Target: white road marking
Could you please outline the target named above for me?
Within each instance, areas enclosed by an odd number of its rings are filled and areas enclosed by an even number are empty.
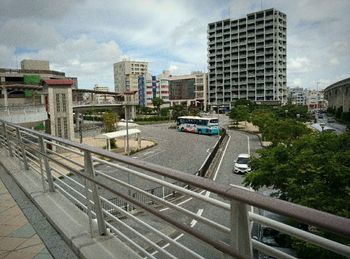
[[[149,154],[156,152],[153,150],[151,151],[146,152],[142,155],[147,156],[145,155]]]
[[[221,166],[223,159],[227,150],[227,148],[231,139],[231,137],[229,134],[229,139],[226,144],[226,146],[223,153],[218,166],[215,172],[213,179],[213,181],[215,181],[219,170]],[[208,190],[205,195],[207,197],[209,197],[210,193]]]
[[[189,198],[175,205],[179,206],[184,204],[193,199],[192,197],[190,198]],[[165,211],[169,209],[167,206],[166,208],[164,208],[158,211],[161,211],[159,212]],[[204,190],[200,192],[198,193],[201,194],[205,192],[205,190]]]
[[[193,219],[191,222],[191,228],[195,226],[197,222],[197,220]],[[204,210],[205,209],[199,209],[197,213],[195,213],[199,216],[201,216]]]
[[[167,150],[162,150],[160,151],[148,156],[144,156],[143,159],[147,159],[157,155],[166,151]]]
[[[247,135],[248,149],[248,153],[250,156],[250,140],[248,135]]]

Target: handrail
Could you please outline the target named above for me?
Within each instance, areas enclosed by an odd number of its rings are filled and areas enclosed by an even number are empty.
[[[59,142],[70,146],[115,160],[133,166],[150,171],[157,174],[170,178],[181,181],[193,186],[213,192],[228,200],[234,199],[247,204],[280,214],[311,225],[325,229],[334,233],[346,236],[350,236],[350,219],[338,216],[325,212],[320,211],[300,205],[285,201],[265,196],[264,195],[239,188],[218,183],[211,180],[184,173],[177,170],[168,168],[148,162],[137,160],[117,154],[98,148],[75,142],[32,130],[18,125],[0,120],[1,122],[41,137]]]
[[[107,234],[106,225],[112,232],[119,233],[127,243],[149,258],[153,258],[156,253],[168,254],[165,249],[170,243],[182,249],[177,237],[164,246],[158,246],[159,242],[150,238],[145,240],[143,231],[137,232],[129,228],[133,233],[150,245],[149,249],[142,247],[119,228],[122,225],[126,226],[115,213],[122,210],[127,218],[135,218],[130,210],[138,209],[156,219],[156,223],[160,219],[165,222],[164,228],[169,226],[174,235],[176,230],[180,233],[187,233],[198,241],[204,242],[216,251],[239,258],[247,258],[252,256],[252,246],[265,254],[285,258],[292,258],[291,256],[250,238],[249,220],[260,225],[265,225],[282,232],[318,246],[345,256],[350,256],[350,247],[297,228],[287,225],[247,211],[247,204],[288,217],[298,221],[349,237],[350,220],[345,218],[269,197],[237,187],[217,183],[209,179],[186,173],[147,162],[133,159],[101,149],[74,142],[26,128],[0,119],[0,146],[4,147],[10,155],[24,165],[25,170],[31,168],[41,176],[44,192],[58,190],[80,208],[89,215],[90,230],[92,234],[92,217],[96,219],[99,235]],[[199,208],[198,213],[190,209],[172,203],[172,198],[178,198],[180,193],[184,199],[190,197],[202,204],[219,209],[229,217],[229,224],[219,221],[214,221],[209,217],[202,216]],[[71,152],[84,159],[82,164],[59,154],[60,150]],[[146,191],[148,183],[161,185],[163,189],[161,195]],[[97,169],[97,162],[119,170],[115,171]],[[215,199],[206,195],[205,191],[215,193],[228,202]],[[208,233],[203,233],[200,228],[193,228],[197,221],[208,229]],[[131,176],[136,177],[140,183],[148,182],[141,188],[136,181],[134,186],[130,181]],[[156,229],[145,220],[142,225],[152,233]],[[69,171],[75,177],[67,182],[62,180]],[[211,229],[220,232],[220,238],[210,237]],[[92,156],[93,155],[113,160],[109,162]],[[196,192],[188,186],[199,188],[203,191]],[[169,196],[170,200],[165,198],[165,192],[175,194]],[[191,222],[187,224],[180,217],[188,218]],[[202,257],[200,253],[193,251],[195,257]],[[170,179],[176,180],[182,186],[172,183]],[[107,191],[99,194],[98,189]],[[51,146],[55,151],[46,149]],[[164,208],[159,211],[158,206]],[[165,213],[169,209],[171,213]]]

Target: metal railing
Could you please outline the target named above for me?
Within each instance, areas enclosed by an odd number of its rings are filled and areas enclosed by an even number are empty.
[[[0,140],[2,151],[7,150],[10,159],[17,159],[27,173],[37,174],[41,179],[43,192],[60,192],[88,215],[90,224],[89,232],[93,235],[94,221],[96,221],[99,235],[114,234],[142,257],[153,258],[169,257],[196,258],[230,256],[238,258],[251,258],[253,248],[265,254],[281,258],[292,258],[294,257],[250,237],[252,223],[268,226],[281,232],[345,256],[350,256],[350,247],[317,235],[248,211],[248,205],[288,217],[294,220],[346,237],[350,237],[350,220],[323,212],[266,196],[237,187],[217,183],[209,179],[185,173],[172,169],[112,153],[104,150],[38,132],[0,120]],[[154,193],[145,191],[155,184],[162,187]],[[223,215],[224,222],[215,220],[216,215]],[[72,159],[66,154],[75,154],[79,159]],[[211,193],[218,197],[219,199],[210,198]],[[194,185],[197,191],[187,188]],[[213,216],[209,211],[216,211]],[[173,184],[174,179],[178,184]]]

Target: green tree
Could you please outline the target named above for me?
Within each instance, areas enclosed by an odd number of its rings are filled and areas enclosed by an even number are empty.
[[[193,116],[199,116],[200,112],[200,109],[199,108],[194,106],[190,106],[188,109],[188,115]]]
[[[105,132],[112,132],[116,130],[116,124],[118,120],[117,118],[117,114],[116,113],[111,111],[108,111],[103,113],[103,122],[105,130]]]
[[[182,105],[174,105],[172,108],[172,119],[175,120],[179,117],[181,116],[185,116],[189,114],[188,113],[186,109],[187,108]]]
[[[152,99],[152,104],[155,108],[156,106],[158,117],[160,114],[160,108],[163,103],[164,103],[163,99],[160,98],[160,97],[156,97]]]
[[[264,139],[270,141],[275,145],[279,144],[280,143],[288,144],[292,141],[302,136],[303,135],[311,133],[310,129],[306,127],[306,125],[293,119],[287,119],[285,120],[276,120],[270,121],[270,124],[264,130]]]
[[[256,104],[250,100],[242,99],[240,99],[238,100],[233,103],[232,103],[234,107],[236,107],[242,105],[247,106],[249,111],[250,112],[251,112],[256,108]]]
[[[116,113],[111,111],[108,111],[103,113],[103,121],[105,132],[112,132],[116,131],[117,128],[116,125],[118,121],[118,118]],[[115,139],[111,139],[111,148],[116,148],[116,144]]]
[[[238,105],[231,109],[230,113],[229,114],[229,118],[234,121],[235,121],[237,125],[239,121],[247,121],[249,118],[249,110],[248,106],[244,105]]]
[[[269,187],[274,189],[273,195],[285,200],[348,218],[350,217],[350,134],[346,133],[339,136],[333,133],[323,132],[305,135],[295,140],[289,145],[285,145],[281,144],[258,151],[260,158],[253,158],[251,162],[252,172],[246,175],[244,181],[245,185],[257,190],[263,187]],[[333,254],[301,241],[294,241],[293,246],[300,257],[309,258],[316,255],[320,258],[338,258]],[[332,234],[323,232],[319,229],[318,232],[325,237],[334,239],[348,244],[350,240],[346,240],[340,237],[336,237]]]

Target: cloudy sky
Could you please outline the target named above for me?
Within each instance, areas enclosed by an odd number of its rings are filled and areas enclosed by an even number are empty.
[[[22,59],[41,59],[50,61],[51,69],[66,72],[66,76],[78,76],[79,88],[91,88],[96,84],[107,86],[112,90],[114,86],[113,77],[113,64],[124,58],[149,62],[149,71],[154,75],[168,68],[175,74],[188,73],[195,70],[207,71],[207,23],[228,18],[236,19],[261,9],[261,0],[99,0],[0,0],[0,67],[17,68]],[[321,89],[332,83],[350,76],[350,0],[297,0],[293,1],[279,0],[262,0],[263,9],[273,7],[287,14],[287,85],[315,89],[318,81]]]

